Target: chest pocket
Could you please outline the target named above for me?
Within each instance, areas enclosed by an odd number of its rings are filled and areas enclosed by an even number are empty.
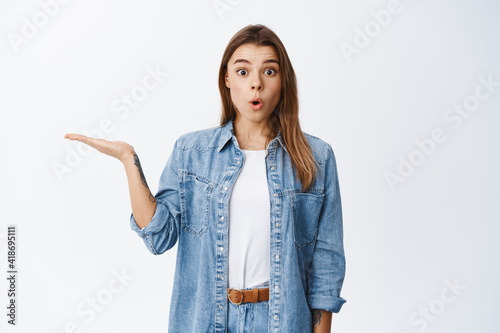
[[[314,245],[317,237],[317,234],[319,218],[320,213],[324,199],[324,194],[314,193],[295,193],[291,195],[293,219],[294,241],[297,248],[299,250],[305,246]]]
[[[203,235],[208,229],[208,225],[210,205],[210,200],[211,196],[214,191],[214,184],[208,179],[202,176],[191,173],[184,173],[181,179],[180,186],[182,218],[181,219],[181,227],[185,230],[197,236]]]

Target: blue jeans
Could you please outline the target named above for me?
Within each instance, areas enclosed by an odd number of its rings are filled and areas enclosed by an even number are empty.
[[[261,301],[254,303],[243,303],[236,305],[228,301],[228,317],[227,333],[268,333],[268,327],[269,305],[269,300]],[[240,288],[243,290],[250,290],[254,288]]]

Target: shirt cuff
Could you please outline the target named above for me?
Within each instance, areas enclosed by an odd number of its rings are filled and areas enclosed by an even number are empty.
[[[147,226],[141,229],[138,225],[132,213],[131,212],[130,219],[130,223],[131,229],[137,233],[142,239],[147,235],[155,234],[156,233],[163,229],[163,228],[167,222],[168,218],[168,210],[165,204],[159,200],[157,200],[156,210],[151,220]]]
[[[346,301],[343,297],[339,297],[320,295],[307,295],[307,301],[311,310],[314,309],[322,309],[334,313],[338,313],[343,305]]]

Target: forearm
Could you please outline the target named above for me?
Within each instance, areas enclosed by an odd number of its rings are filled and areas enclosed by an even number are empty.
[[[137,224],[141,229],[148,225],[152,218],[155,212],[157,203],[155,197],[152,195],[147,183],[138,157],[134,150],[126,158],[122,160],[127,175],[132,211]]]
[[[324,310],[314,309],[312,311],[313,319],[313,323],[314,333],[330,333],[331,331],[331,325],[332,313],[328,311]]]

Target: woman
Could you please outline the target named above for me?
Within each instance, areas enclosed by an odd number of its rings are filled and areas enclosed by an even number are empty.
[[[222,101],[222,114],[220,126],[187,133],[178,138],[160,178],[158,194],[152,196],[133,147],[124,142],[95,139],[75,134],[67,134],[66,138],[80,141],[120,160],[124,165],[128,179],[132,208],[130,226],[141,237],[152,254],[162,254],[178,243],[177,257],[169,318],[169,332],[298,332],[330,332],[332,312],[338,313],[345,301],[340,295],[345,273],[341,203],[335,158],[331,145],[318,138],[300,130],[296,78],[285,48],[276,34],[263,24],[245,26],[231,38],[223,55],[219,73],[219,85]]]

